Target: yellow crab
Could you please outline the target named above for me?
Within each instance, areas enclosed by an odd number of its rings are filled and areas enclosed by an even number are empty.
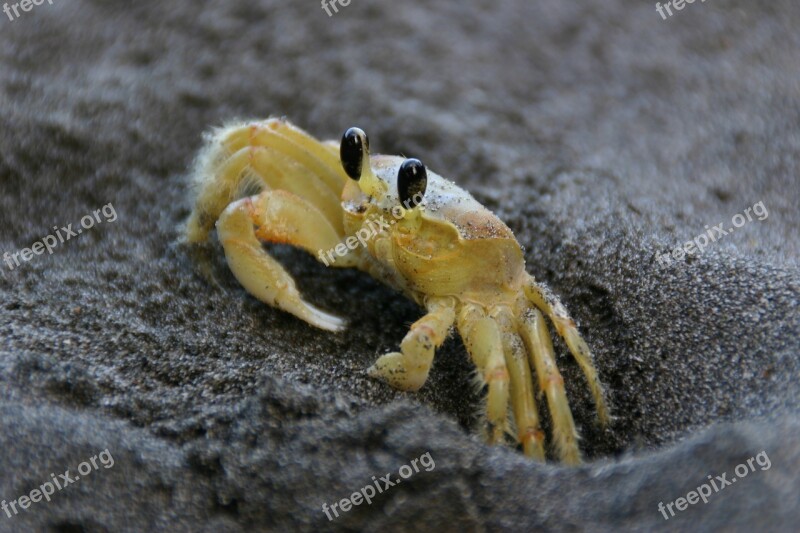
[[[531,366],[535,371],[551,413],[554,449],[561,460],[572,465],[580,462],[577,433],[542,312],[551,320],[585,374],[603,426],[609,421],[602,390],[588,347],[560,301],[526,272],[523,251],[509,228],[465,191],[426,168],[419,160],[387,155],[370,155],[368,139],[362,130],[350,127],[339,142],[321,142],[283,119],[271,119],[222,128],[210,135],[194,169],[199,193],[185,233],[189,243],[205,243],[214,224],[231,270],[245,289],[258,299],[325,330],[341,331],[346,322],[304,301],[290,275],[262,248],[262,242],[287,243],[307,250],[328,266],[357,268],[399,290],[426,309],[427,314],[412,325],[397,351],[380,356],[367,373],[401,390],[416,391],[426,382],[436,348],[441,345],[455,324],[487,390],[486,408],[488,442],[501,443],[510,432],[528,456],[544,461],[544,439],[535,402]],[[262,193],[241,198],[255,184]],[[510,401],[514,421],[513,428],[507,415]]]

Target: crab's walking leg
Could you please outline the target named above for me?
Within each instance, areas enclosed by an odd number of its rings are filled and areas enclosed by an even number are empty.
[[[496,322],[485,316],[482,309],[472,304],[465,304],[460,311],[458,319],[458,328],[465,346],[488,389],[486,401],[486,415],[489,426],[488,442],[492,444],[502,443],[508,424],[507,416],[509,397],[509,374],[504,356],[500,331]]]
[[[288,189],[318,205],[334,227],[343,235],[339,195],[347,179],[337,158],[321,143],[300,129],[280,119],[269,120],[235,125],[215,131],[195,164],[194,176],[199,188],[196,203],[187,225],[186,238],[191,243],[203,243],[224,208],[241,194],[244,185],[251,183],[261,188]],[[281,169],[288,169],[292,176],[285,176]]]
[[[263,302],[286,311],[317,327],[332,331],[344,330],[345,322],[341,319],[320,310],[302,299],[291,276],[263,249],[260,240],[287,243],[303,248],[316,256],[318,250],[328,249],[339,242],[339,236],[325,217],[312,205],[303,199],[285,191],[265,191],[259,195],[241,199],[229,205],[222,214],[217,223],[218,236],[224,248],[227,261],[233,273],[246,290]],[[345,255],[337,260],[337,266],[347,262],[355,262],[354,258]]]
[[[522,443],[525,455],[540,461],[545,461],[544,442],[544,434],[540,427],[539,417],[534,397],[532,375],[523,344],[516,332],[509,309],[500,307],[496,310],[494,316],[501,328],[503,349],[511,380],[511,399],[517,430],[517,440]]]
[[[561,460],[568,464],[577,464],[581,462],[580,454],[577,442],[578,437],[574,422],[565,392],[563,379],[556,365],[552,344],[545,320],[541,313],[538,309],[531,309],[522,317],[519,329],[530,356],[531,363],[535,370],[539,380],[540,390],[544,392],[547,399],[553,425],[553,442]]]
[[[319,209],[342,237],[344,233],[342,223],[342,211],[339,198],[315,175],[308,169],[279,152],[265,147],[251,146],[241,149],[229,157],[216,172],[217,187],[208,188],[203,198],[198,198],[199,210],[208,214],[211,220],[215,220],[231,200],[236,196],[238,191],[246,188],[250,184],[255,185],[258,189],[285,190],[307,200]]]
[[[587,345],[578,332],[574,321],[568,314],[562,303],[547,288],[540,285],[531,277],[524,289],[527,298],[550,318],[559,334],[565,341],[570,351],[587,378],[597,409],[598,418],[603,426],[609,425],[609,418],[601,383],[593,363],[591,353]]]
[[[274,118],[256,122],[229,129],[226,134],[223,143],[229,152],[234,152],[245,146],[263,146],[275,149],[298,162],[325,181],[336,194],[340,193],[343,186],[348,178],[344,173],[339,158],[333,154],[319,141],[301,129],[281,119]]]
[[[394,352],[383,355],[367,370],[370,377],[382,379],[395,388],[408,391],[415,391],[422,387],[427,379],[435,351],[445,340],[455,319],[455,299],[450,297],[443,298],[431,298],[426,301],[427,314],[412,325],[410,330],[401,343],[401,352]]]

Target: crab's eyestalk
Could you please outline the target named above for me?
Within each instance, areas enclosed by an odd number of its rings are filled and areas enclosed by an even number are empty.
[[[411,158],[404,161],[399,168],[397,182],[399,200],[404,208],[409,210],[413,209],[422,202],[427,186],[427,172],[423,163],[417,159]]]
[[[363,130],[357,127],[351,127],[343,134],[340,146],[340,160],[345,173],[352,179],[358,182],[361,190],[366,194],[373,197],[380,197],[385,190],[385,186],[374,174],[370,166],[369,151],[369,139]]]
[[[364,160],[368,162],[369,152],[369,141],[364,131],[356,127],[351,127],[343,134],[340,147],[340,157],[343,168],[346,174],[353,180],[359,181],[361,177]]]

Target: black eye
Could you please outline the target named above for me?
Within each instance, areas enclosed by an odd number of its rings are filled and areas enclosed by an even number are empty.
[[[404,161],[399,168],[397,181],[398,193],[401,204],[408,209],[412,209],[418,205],[423,199],[427,185],[427,172],[425,166],[417,159],[412,158]]]
[[[356,127],[350,127],[343,135],[340,147],[340,159],[345,173],[352,179],[359,180],[361,176],[364,157],[369,151],[369,141],[364,131]]]

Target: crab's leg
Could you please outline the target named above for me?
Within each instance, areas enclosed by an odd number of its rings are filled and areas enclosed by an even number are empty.
[[[509,373],[506,365],[500,333],[497,323],[484,315],[482,309],[472,304],[465,304],[460,311],[458,319],[458,329],[467,350],[488,390],[486,401],[486,415],[489,426],[488,441],[492,444],[497,444],[503,441],[508,424],[507,416],[509,397]]]
[[[224,130],[223,144],[231,154],[246,146],[262,146],[272,148],[283,153],[306,167],[313,173],[318,176],[338,195],[348,179],[342,168],[339,158],[328,149],[318,140],[285,120],[275,118],[246,124]]]
[[[320,210],[340,235],[344,236],[342,210],[339,197],[331,191],[319,177],[303,166],[281,153],[269,148],[253,146],[243,148],[234,154],[226,163],[226,168],[222,171],[227,174],[232,174],[252,172],[256,179],[269,189],[278,190],[285,190],[305,199]]]
[[[526,345],[530,359],[538,377],[540,389],[546,395],[553,425],[553,442],[561,460],[568,464],[578,464],[581,460],[577,442],[578,437],[574,422],[565,392],[563,379],[556,365],[552,344],[545,320],[541,313],[538,309],[531,309],[521,319],[519,329],[521,335]]]
[[[245,189],[247,184],[254,184],[259,188],[286,189],[310,200],[321,209],[335,228],[343,235],[342,218],[339,196],[346,177],[328,149],[304,132],[285,122],[274,119],[269,121],[228,127],[217,131],[208,141],[205,149],[198,158],[194,172],[199,188],[199,193],[187,226],[186,236],[189,242],[204,242],[223,209]],[[280,169],[291,169],[290,179],[285,179],[286,172]]]
[[[382,379],[395,388],[408,391],[415,391],[422,387],[427,379],[436,349],[444,342],[455,319],[455,299],[450,297],[443,298],[431,298],[426,301],[427,314],[413,324],[401,343],[401,352],[393,352],[383,355],[367,370],[370,377]]]
[[[565,341],[570,351],[587,378],[596,406],[598,418],[603,426],[608,425],[609,418],[602,388],[589,348],[578,332],[574,321],[569,315],[560,300],[545,287],[536,283],[531,276],[529,281],[524,288],[527,298],[550,318],[559,334]]]
[[[544,434],[540,427],[540,422],[533,391],[533,383],[530,368],[522,341],[515,331],[510,311],[506,308],[499,308],[493,313],[501,328],[503,349],[510,377],[512,405],[516,424],[518,442],[522,442],[524,454],[540,461],[545,461],[544,442]]]
[[[259,239],[266,241],[288,243],[305,249],[316,256],[318,250],[330,249],[339,242],[339,235],[320,211],[304,199],[285,191],[265,191],[258,195],[241,199],[229,205],[221,215],[217,224],[218,236],[223,246],[228,263],[235,276],[247,291],[263,302],[288,312],[322,329],[337,331],[344,329],[345,321],[318,309],[302,299],[291,276],[263,248]],[[337,266],[343,266],[347,263],[355,264],[357,259],[348,255],[337,259]]]

